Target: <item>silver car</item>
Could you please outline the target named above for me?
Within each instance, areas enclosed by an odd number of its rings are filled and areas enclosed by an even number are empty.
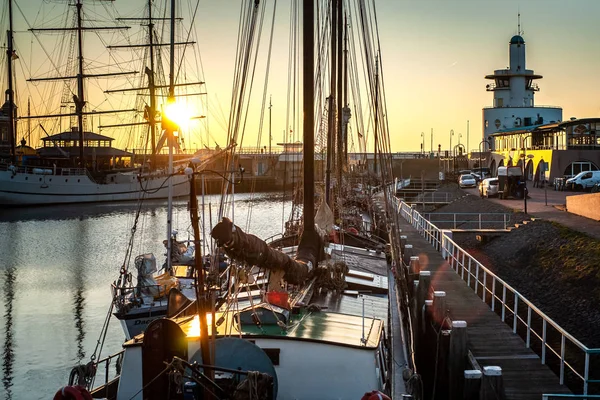
[[[464,174],[459,177],[459,181],[458,181],[460,189],[461,188],[472,187],[476,187],[476,181],[474,177],[470,174]]]
[[[490,197],[497,196],[499,191],[499,182],[498,178],[486,178],[480,182],[479,191],[480,189],[481,196]]]

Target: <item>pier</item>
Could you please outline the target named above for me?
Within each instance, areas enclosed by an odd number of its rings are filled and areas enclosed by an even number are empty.
[[[463,379],[465,394],[474,375],[479,379],[477,392],[482,396],[484,386],[494,386],[509,399],[539,399],[543,396],[551,398],[555,395],[572,396],[567,384],[577,393],[590,394],[589,386],[598,382],[592,378],[591,365],[598,361],[597,349],[588,349],[544,314],[519,293],[486,268],[452,241],[452,227],[441,229],[434,225],[407,203],[397,201],[397,211],[401,217],[397,222],[404,247],[403,259],[409,276],[415,279],[414,288],[418,303],[420,286],[426,283],[428,300],[424,302],[423,311],[444,321],[439,323],[438,345],[447,352],[445,357],[436,357],[450,373],[445,378],[448,384],[457,373],[452,371],[452,339],[444,339],[444,335],[451,337],[455,321],[460,328],[464,320],[466,327],[468,362],[465,366]],[[488,372],[493,375],[499,374],[500,384],[485,377]],[[425,328],[425,324],[418,317],[414,323]],[[436,347],[435,342],[427,343],[428,347]],[[419,371],[423,376],[431,372]],[[429,277],[423,282],[421,275]],[[422,340],[432,339],[426,335]],[[435,317],[428,321],[435,322]]]

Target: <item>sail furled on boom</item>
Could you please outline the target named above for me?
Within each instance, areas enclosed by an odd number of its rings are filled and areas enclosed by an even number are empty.
[[[254,235],[243,232],[239,227],[234,225],[228,218],[224,217],[211,231],[211,235],[216,241],[218,246],[223,248],[226,254],[234,260],[239,262],[243,262],[249,265],[265,268],[271,270],[281,270],[285,272],[284,280],[291,284],[302,284],[307,280],[313,270],[324,257],[323,245],[320,236],[314,231],[305,230],[302,235],[295,259],[276,249],[269,247],[267,243]]]

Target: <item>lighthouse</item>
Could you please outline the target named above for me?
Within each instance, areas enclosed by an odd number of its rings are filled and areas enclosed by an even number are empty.
[[[553,106],[536,106],[534,100],[535,93],[539,91],[539,87],[535,81],[542,79],[542,75],[536,75],[533,70],[526,69],[526,51],[525,42],[522,36],[519,34],[512,37],[509,43],[509,68],[496,70],[492,75],[484,76],[493,82],[486,85],[486,90],[493,93],[493,106],[483,108],[483,137],[486,141],[493,133],[516,131],[520,129],[527,129],[542,124],[562,121],[562,108]]]

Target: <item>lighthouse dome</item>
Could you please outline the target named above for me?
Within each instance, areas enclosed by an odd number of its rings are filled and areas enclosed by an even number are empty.
[[[519,35],[516,35],[512,37],[510,42],[511,46],[513,44],[523,44],[525,43],[523,38]]]

